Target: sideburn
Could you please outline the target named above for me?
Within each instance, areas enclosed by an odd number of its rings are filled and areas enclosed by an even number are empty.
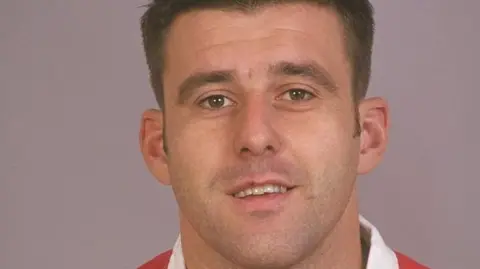
[[[360,115],[359,111],[358,106],[356,106],[355,113],[355,128],[353,136],[353,138],[357,138],[360,137],[362,130],[361,131],[360,119]]]
[[[165,153],[165,155],[169,156],[168,155],[168,149],[166,141],[165,127],[162,135],[163,141],[163,149]]]
[[[163,113],[162,114],[162,122],[163,124],[162,129],[163,127],[162,133],[163,149],[165,153],[166,156],[168,157],[167,137],[166,134],[166,115],[165,106],[162,104],[160,107]]]

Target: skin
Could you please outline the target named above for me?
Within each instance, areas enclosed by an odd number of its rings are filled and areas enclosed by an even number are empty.
[[[206,10],[187,13],[175,20],[167,40],[164,78],[165,98],[164,111],[148,110],[143,113],[140,134],[140,143],[144,158],[150,171],[162,184],[171,185],[178,203],[182,245],[187,268],[361,268],[360,234],[355,183],[357,175],[367,173],[380,163],[387,141],[388,111],[386,102],[380,98],[361,99],[357,108],[352,100],[351,69],[345,50],[343,27],[335,12],[329,8],[300,4],[269,6],[251,14],[232,11]],[[291,192],[287,201],[269,210],[260,212],[239,210],[228,191],[245,175],[263,175],[271,173],[297,186]],[[272,74],[272,66],[281,62],[300,63],[313,63],[324,72],[323,80],[313,79],[307,75]],[[232,70],[232,77],[226,80],[184,88],[186,80],[194,74],[220,70]],[[360,136],[355,136],[355,115],[358,111],[361,130]],[[168,149],[168,154],[163,149],[164,142]],[[330,80],[330,87],[324,80]]]

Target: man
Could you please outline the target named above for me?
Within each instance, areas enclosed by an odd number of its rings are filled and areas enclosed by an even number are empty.
[[[163,184],[172,186],[179,207],[180,235],[173,249],[162,254],[139,268],[146,269],[300,268],[357,269],[414,269],[425,268],[403,255],[388,248],[373,225],[359,215],[357,202],[356,177],[369,172],[379,163],[386,147],[388,134],[388,106],[382,98],[365,98],[369,80],[374,21],[368,0],[252,1],[238,0],[159,0],[153,2],[142,19],[142,31],[151,80],[161,110],[148,110],[143,114],[140,135],[141,150],[149,170]]]

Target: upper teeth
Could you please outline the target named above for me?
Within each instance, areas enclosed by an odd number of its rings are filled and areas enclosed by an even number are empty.
[[[247,189],[234,194],[235,197],[240,198],[252,195],[262,195],[266,193],[285,193],[287,190],[287,188],[283,186],[275,185],[266,185],[262,186],[259,186]]]

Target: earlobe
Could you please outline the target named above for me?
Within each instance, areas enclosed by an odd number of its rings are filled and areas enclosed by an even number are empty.
[[[362,101],[359,108],[360,114],[361,136],[358,171],[359,174],[366,174],[375,168],[380,162],[386,149],[388,138],[389,119],[387,102],[380,98],[370,98]]]
[[[141,151],[145,162],[149,170],[159,182],[166,185],[170,185],[170,178],[168,170],[167,156],[164,147],[165,140],[164,127],[164,121],[163,112],[156,110],[147,110],[142,114],[141,125],[139,135],[139,142]]]

